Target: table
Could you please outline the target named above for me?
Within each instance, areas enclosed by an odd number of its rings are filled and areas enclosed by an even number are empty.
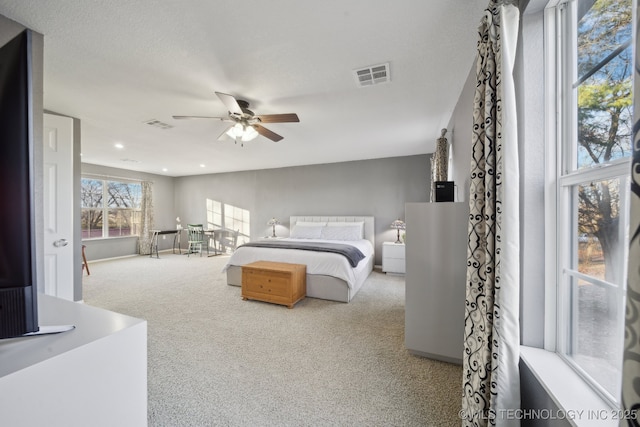
[[[181,255],[181,251],[180,244],[181,238],[180,238],[182,230],[176,229],[170,230],[152,230],[152,235],[150,257],[154,256],[153,254],[155,248],[156,257],[159,258],[158,247],[158,235],[169,235],[173,234],[174,238],[172,250],[175,255],[175,251],[176,245]]]

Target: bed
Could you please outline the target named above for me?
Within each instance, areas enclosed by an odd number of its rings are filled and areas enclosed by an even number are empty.
[[[227,275],[227,284],[241,287],[242,279],[241,266],[256,261],[271,261],[303,264],[307,265],[307,297],[317,298],[343,302],[351,301],[372,271],[374,264],[374,216],[291,216],[290,221],[290,238],[264,239],[256,244],[273,242],[274,246],[282,244],[304,245],[316,242],[329,247],[333,244],[357,247],[364,256],[353,268],[345,256],[337,253],[298,249],[283,249],[275,247],[262,247],[240,246],[233,253],[223,270]]]

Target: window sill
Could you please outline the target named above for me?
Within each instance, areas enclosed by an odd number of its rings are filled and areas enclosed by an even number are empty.
[[[136,235],[131,235],[129,236],[122,236],[104,237],[90,238],[82,239],[82,242],[86,242],[105,241],[123,239],[129,239],[133,238],[137,239],[140,237]]]
[[[572,425],[578,427],[606,427],[619,425],[619,413],[617,409],[613,408],[588,386],[584,382],[574,370],[569,366],[555,353],[537,348],[520,346],[520,356],[522,360],[529,368],[540,384],[559,409],[557,414],[551,413],[547,415],[557,418],[564,419]]]

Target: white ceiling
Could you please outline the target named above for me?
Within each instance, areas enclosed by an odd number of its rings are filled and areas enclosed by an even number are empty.
[[[44,35],[44,106],[47,110],[79,118],[82,124],[82,162],[173,176],[270,168],[431,153],[442,128],[446,126],[474,60],[478,23],[488,0],[333,0],[316,1],[284,0],[134,0],[0,0],[0,13]],[[213,92],[224,92],[248,101],[255,114],[297,113],[301,122],[264,125],[285,138],[277,143],[260,136],[242,147],[231,140],[220,142],[216,140],[228,123],[211,120],[173,120],[172,115],[225,116],[226,108]],[[353,69],[389,62],[391,83],[361,88],[357,87]],[[143,123],[154,118],[175,127],[166,131]],[[115,149],[116,142],[124,145],[124,149]]]

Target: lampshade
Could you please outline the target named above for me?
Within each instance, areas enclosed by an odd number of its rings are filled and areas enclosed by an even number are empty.
[[[245,125],[241,123],[237,123],[225,133],[232,138],[236,139],[240,137],[243,142],[249,141],[255,138],[259,135],[253,126],[249,125]]]
[[[244,131],[244,135],[242,135],[242,141],[249,141],[257,137],[258,133],[253,126],[247,126]]]
[[[398,219],[394,221],[391,224],[390,228],[395,229],[404,229],[406,228],[405,224],[402,220]]]
[[[277,218],[273,218],[268,221],[267,225],[271,225],[272,226],[280,224],[279,220],[275,219]]]
[[[234,126],[227,130],[227,135],[234,139],[243,135],[244,131],[244,129],[241,123],[236,123]]]

